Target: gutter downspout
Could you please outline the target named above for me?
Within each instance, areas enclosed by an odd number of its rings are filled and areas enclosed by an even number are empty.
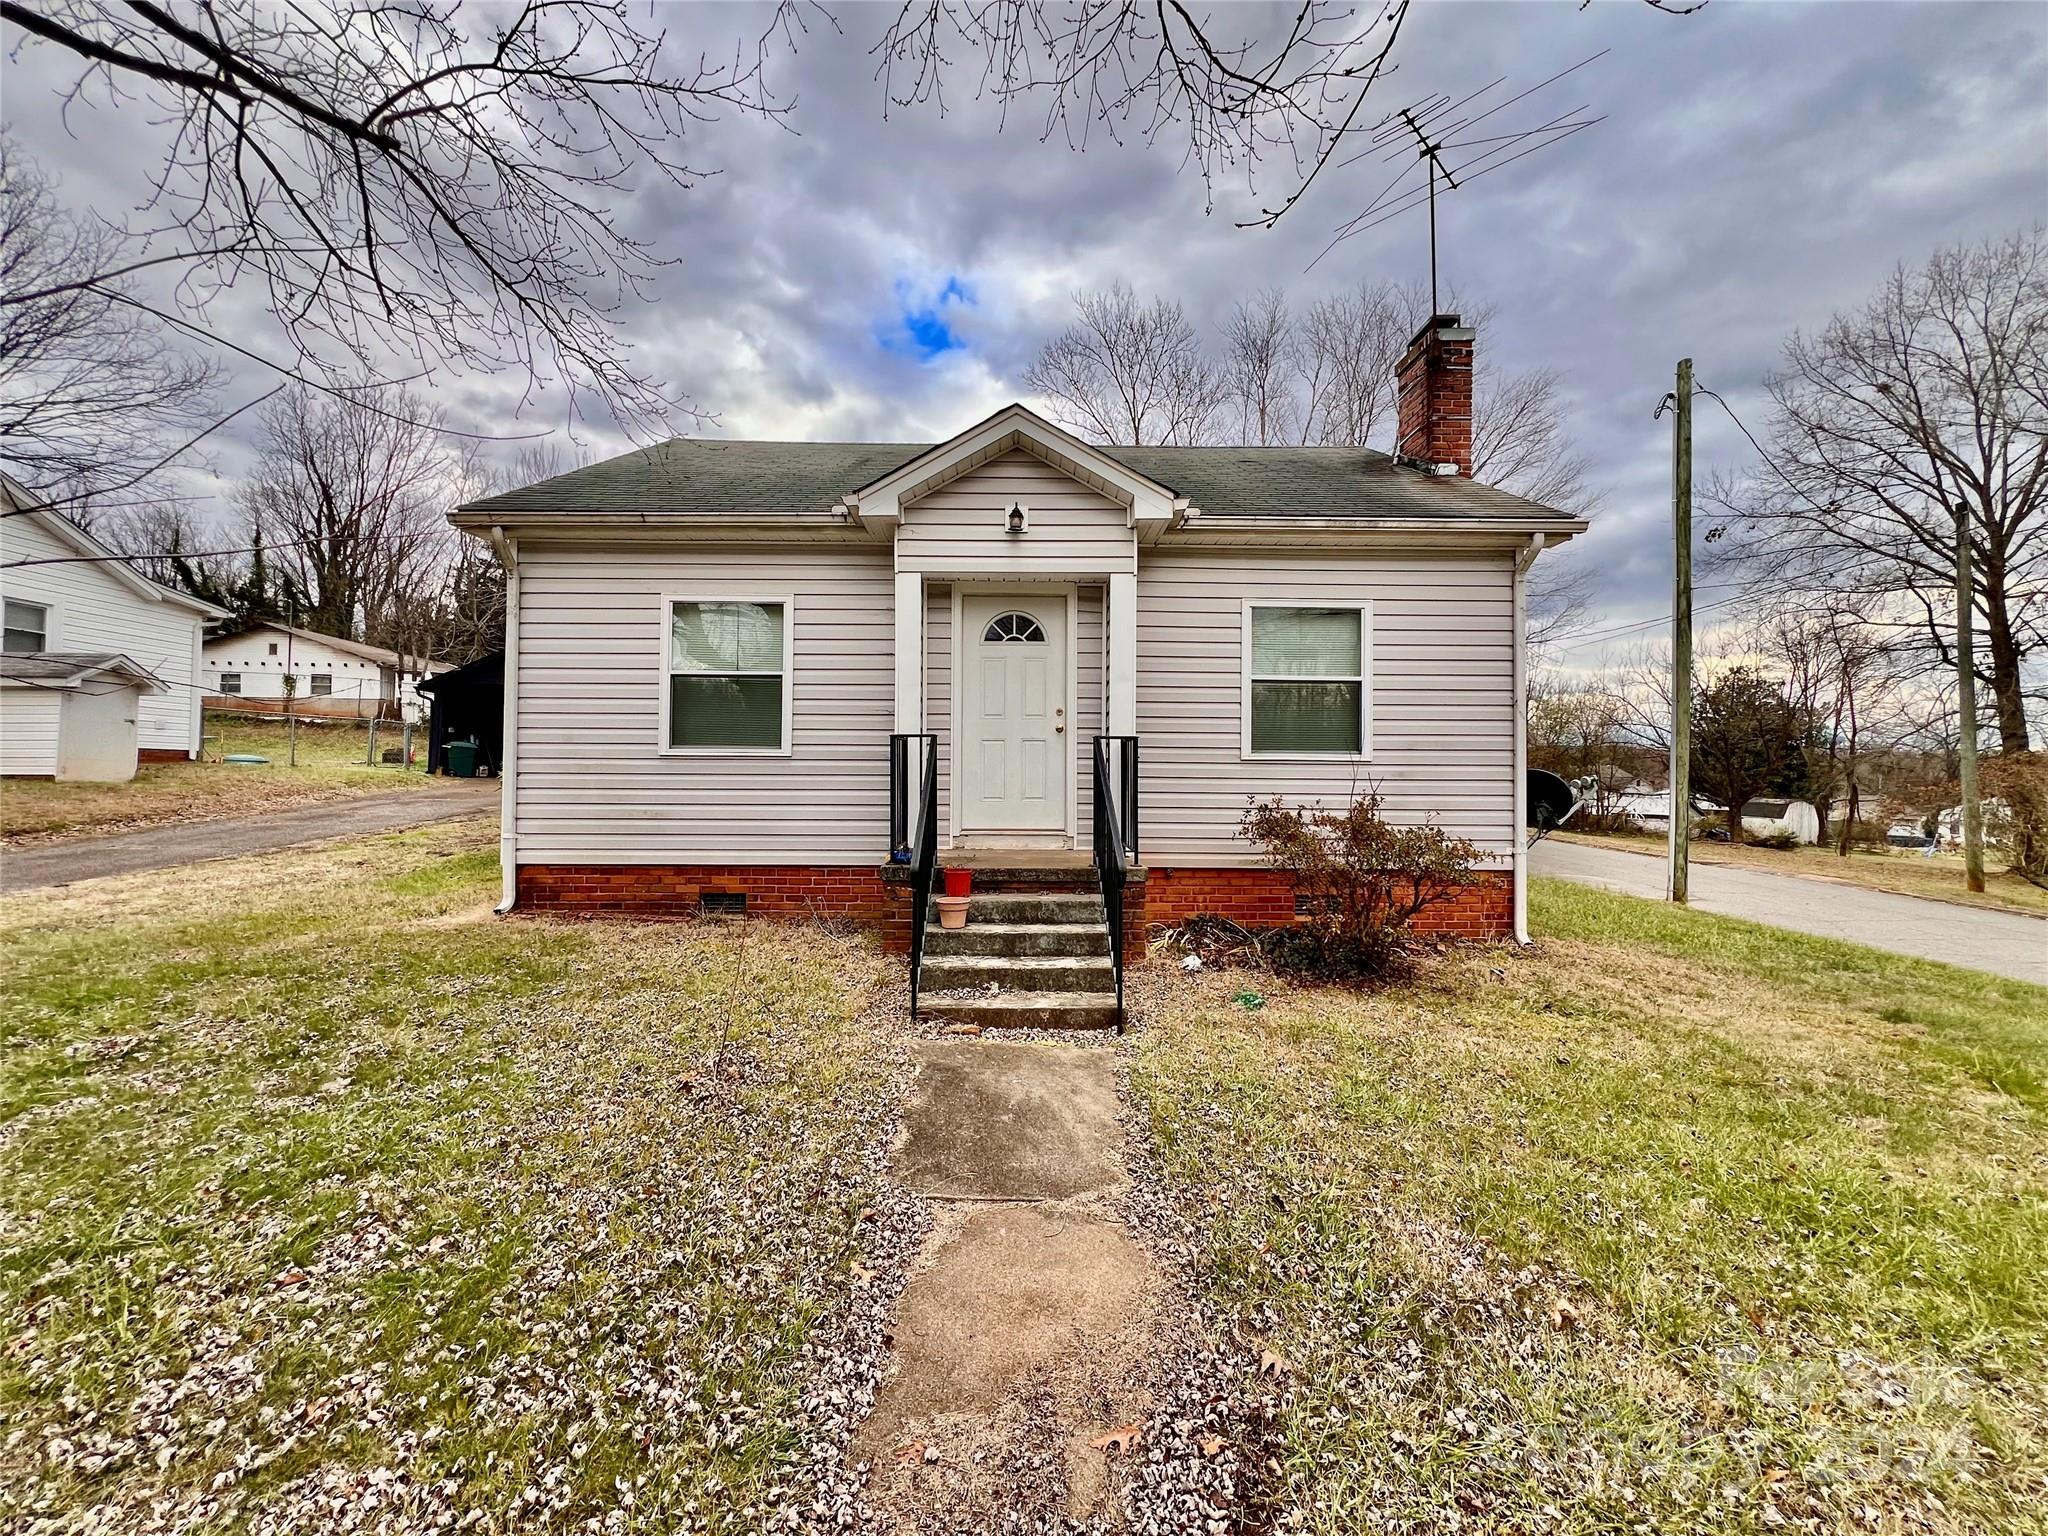
[[[1513,909],[1512,930],[1515,943],[1529,946],[1527,876],[1529,845],[1527,833],[1528,809],[1526,721],[1527,671],[1526,650],[1526,574],[1545,547],[1548,536],[1536,532],[1514,558],[1512,587],[1514,731],[1513,740],[1513,798],[1514,806]]]
[[[517,899],[517,738],[518,665],[520,624],[520,583],[516,539],[508,538],[500,525],[492,525],[488,538],[506,573],[505,620],[505,647],[502,740],[499,768],[501,783],[501,833],[499,838],[502,893],[495,910],[499,915],[511,911]]]

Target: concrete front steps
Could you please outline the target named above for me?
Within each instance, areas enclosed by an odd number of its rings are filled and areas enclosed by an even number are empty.
[[[955,931],[939,927],[935,907],[926,930],[921,1007],[925,1014],[988,1027],[1113,1028],[1117,1021],[1113,959],[1103,904],[1098,894],[1071,890],[977,892],[970,900],[968,926]],[[954,990],[974,989],[971,996],[939,995]]]

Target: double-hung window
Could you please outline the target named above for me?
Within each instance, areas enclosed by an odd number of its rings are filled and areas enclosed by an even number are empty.
[[[670,599],[667,606],[664,750],[783,753],[790,749],[790,605],[783,600]]]
[[[223,696],[236,696],[242,694],[242,680],[240,672],[221,672],[219,679],[219,691]]]
[[[333,692],[333,676],[329,673],[311,673],[310,678],[310,695],[317,697],[331,696]]]
[[[1370,609],[1368,604],[1273,604],[1253,602],[1245,604],[1243,750],[1249,756],[1360,756],[1370,751],[1369,681]]]
[[[26,654],[48,650],[48,608],[44,605],[7,598],[4,602],[4,652],[11,654]]]

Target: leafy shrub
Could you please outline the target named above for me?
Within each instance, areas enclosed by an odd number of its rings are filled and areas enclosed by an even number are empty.
[[[1258,847],[1267,865],[1292,877],[1300,923],[1294,927],[1261,935],[1261,950],[1277,969],[1324,979],[1354,981],[1383,976],[1397,963],[1410,942],[1410,924],[1426,908],[1455,898],[1473,878],[1485,852],[1469,841],[1449,837],[1438,826],[1398,827],[1381,817],[1382,797],[1374,790],[1333,811],[1319,803],[1292,807],[1279,797],[1247,807],[1240,832]]]
[[[1750,846],[1776,851],[1789,851],[1799,846],[1799,841],[1796,835],[1789,830],[1782,829],[1763,834],[1751,836],[1748,840]]]

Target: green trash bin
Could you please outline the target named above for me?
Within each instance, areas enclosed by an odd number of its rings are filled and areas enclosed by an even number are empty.
[[[450,777],[476,777],[479,747],[475,740],[449,742],[444,749],[445,770]]]

